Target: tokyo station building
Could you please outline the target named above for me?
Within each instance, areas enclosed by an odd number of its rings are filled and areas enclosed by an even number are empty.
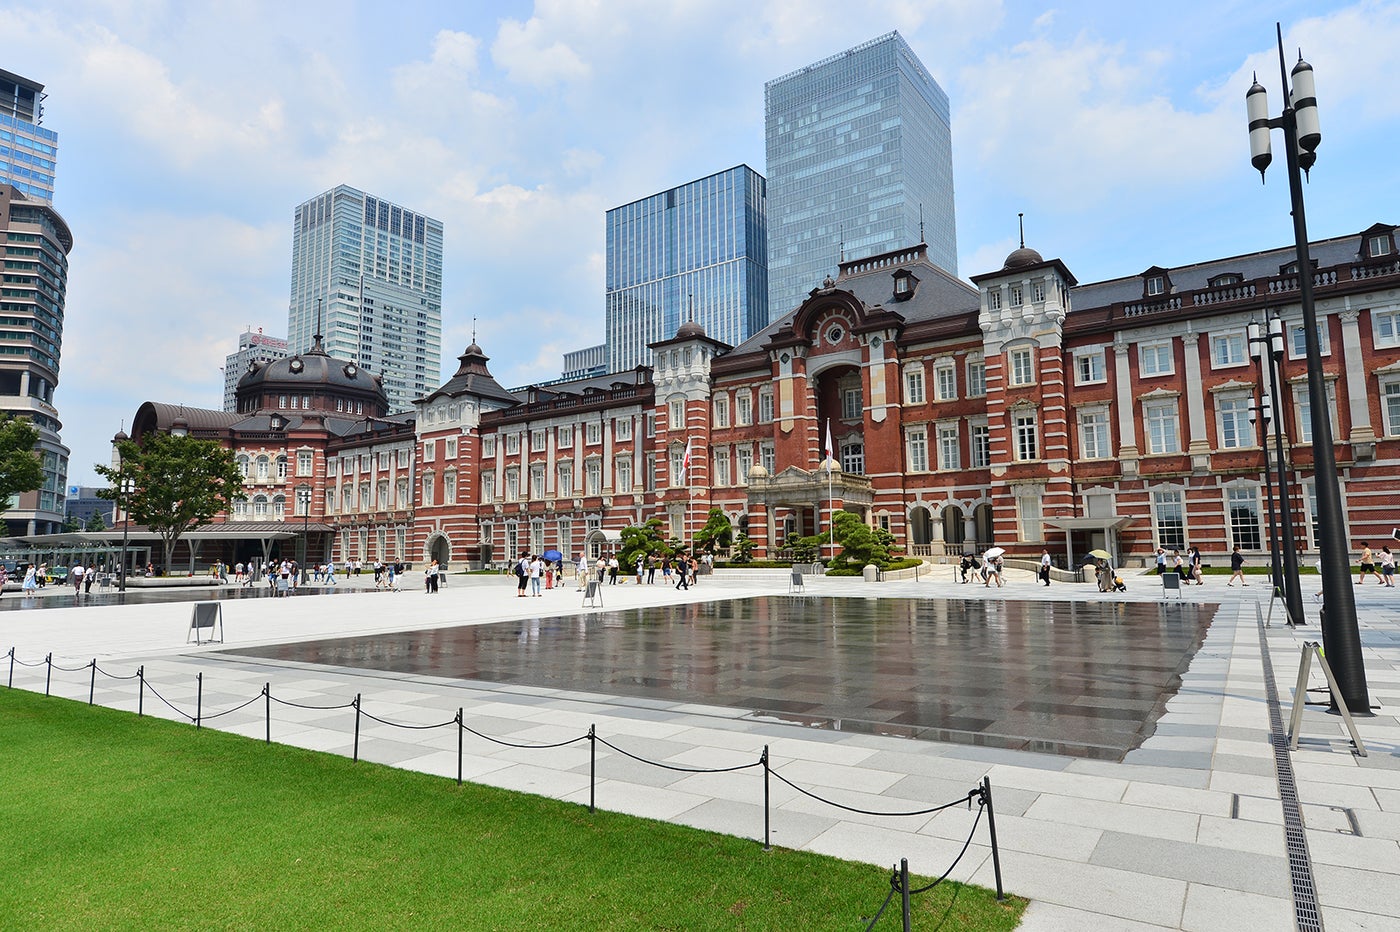
[[[225,541],[199,551],[201,560],[265,557],[307,528],[310,559],[439,561],[455,570],[554,548],[571,558],[612,553],[624,527],[659,517],[666,535],[688,541],[717,507],[755,542],[754,558],[780,558],[790,538],[827,530],[832,506],[892,532],[904,553],[941,559],[1000,545],[1016,556],[1037,557],[1045,546],[1061,566],[1103,547],[1125,566],[1150,564],[1156,548],[1196,546],[1219,563],[1237,544],[1252,562],[1265,563],[1270,540],[1263,441],[1282,430],[1299,548],[1316,552],[1311,434],[1295,252],[1276,249],[1080,285],[1064,262],[1018,247],[999,269],[961,281],[933,264],[918,246],[842,264],[795,309],[736,347],[719,343],[692,322],[652,347],[655,367],[507,392],[492,376],[482,347],[468,345],[453,376],[406,414],[389,416],[379,380],[320,348],[257,367],[239,381],[237,413],[207,412],[148,402],[139,411],[132,431],[187,430],[234,448],[248,476],[244,499],[202,532]],[[1345,517],[1353,547],[1389,538],[1400,514],[1400,264],[1393,226],[1378,224],[1362,232],[1312,243],[1314,288]],[[1246,327],[1276,315],[1284,321],[1280,416],[1261,425],[1255,405],[1270,371],[1253,360]],[[829,436],[834,468],[822,466]]]

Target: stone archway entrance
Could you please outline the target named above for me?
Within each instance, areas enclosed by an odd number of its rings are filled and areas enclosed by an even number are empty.
[[[438,531],[429,537],[427,543],[427,560],[437,560],[440,566],[445,568],[449,565],[451,558],[451,544],[446,535]]]

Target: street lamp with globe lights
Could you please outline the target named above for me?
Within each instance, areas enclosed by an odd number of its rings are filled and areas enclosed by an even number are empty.
[[[1320,135],[1313,68],[1300,58],[1289,74],[1284,59],[1281,24],[1276,24],[1277,39],[1284,108],[1278,119],[1268,118],[1267,91],[1256,80],[1245,94],[1252,163],[1262,176],[1272,161],[1271,131],[1283,130],[1297,258],[1297,272],[1307,364],[1322,585],[1326,601],[1321,618],[1322,635],[1327,659],[1337,681],[1342,702],[1353,716],[1371,714],[1350,573],[1349,548],[1341,507],[1341,497],[1323,368],[1317,316],[1313,298],[1313,279],[1302,191],[1302,174],[1315,164]]]
[[[1268,319],[1267,334],[1259,323],[1252,321],[1248,324],[1247,339],[1260,384],[1261,431],[1258,439],[1265,454],[1266,479],[1269,461],[1267,433],[1270,421],[1274,422],[1275,463],[1282,539],[1271,530],[1271,543],[1274,591],[1283,595],[1290,626],[1305,624],[1295,541],[1291,494],[1287,478],[1287,467],[1283,442],[1284,422],[1273,413],[1282,411],[1280,391],[1281,365],[1284,349],[1284,332],[1282,319],[1275,315]],[[1263,388],[1264,362],[1268,362],[1270,393],[1266,395]],[[1270,517],[1273,518],[1272,492],[1270,491]],[[1266,489],[1272,488],[1266,480]]]
[[[305,585],[308,577],[307,564],[309,544],[308,536],[309,526],[309,518],[312,495],[311,489],[307,487],[302,487],[297,490],[296,494],[298,505],[303,515],[303,532],[301,544],[300,578],[299,585]]]
[[[135,490],[134,480],[130,478],[121,478],[118,484],[118,502],[122,513],[123,525],[123,533],[121,555],[121,561],[118,572],[119,580],[119,592],[123,594],[126,590],[126,581],[128,569],[129,515],[127,505],[131,496]]]

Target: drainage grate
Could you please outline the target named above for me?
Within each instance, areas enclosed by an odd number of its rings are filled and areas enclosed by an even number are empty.
[[[1284,822],[1285,838],[1297,925],[1299,932],[1322,932],[1323,927],[1306,840],[1305,832],[1279,699],[1261,611],[1256,601],[1255,605],[1270,724],[1270,742],[1272,746]]]

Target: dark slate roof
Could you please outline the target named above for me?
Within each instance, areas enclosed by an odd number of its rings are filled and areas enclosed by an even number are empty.
[[[384,394],[381,376],[362,369],[353,362],[333,357],[325,352],[319,334],[311,350],[264,364],[252,363],[248,371],[239,380],[237,390],[240,397],[258,389],[289,392],[304,391],[309,387],[327,386],[341,393],[355,393],[373,397],[387,410],[387,399]]]
[[[442,396],[454,397],[461,395],[470,395],[511,405],[518,404],[522,400],[504,388],[494,379],[486,365],[489,360],[479,345],[473,341],[459,358],[459,368],[448,381],[432,392],[420,398],[418,402],[428,402]]]
[[[842,263],[833,287],[851,293],[868,307],[879,305],[902,316],[906,325],[946,317],[960,316],[980,309],[980,298],[977,290],[931,262],[927,257],[926,245],[920,244],[915,247]],[[786,325],[791,323],[800,308],[794,308],[729,352],[734,355],[757,352]],[[894,272],[906,268],[919,280],[913,296],[905,300],[896,300],[894,293]]]
[[[225,431],[247,418],[247,414],[217,410],[197,408],[183,405],[154,402],[146,402],[138,413],[138,420],[143,411],[147,416],[149,426],[167,432],[177,420],[184,420],[189,429],[193,433],[210,431]]]
[[[1173,293],[1207,289],[1210,279],[1229,273],[1239,274],[1244,282],[1280,275],[1280,269],[1296,260],[1296,248],[1291,245],[1283,247],[1176,267],[1163,269],[1169,278]],[[1072,292],[1073,308],[1081,310],[1143,300],[1144,276],[1139,274],[1077,286]],[[1355,233],[1344,236],[1309,243],[1310,257],[1320,269],[1358,260],[1363,234]]]

